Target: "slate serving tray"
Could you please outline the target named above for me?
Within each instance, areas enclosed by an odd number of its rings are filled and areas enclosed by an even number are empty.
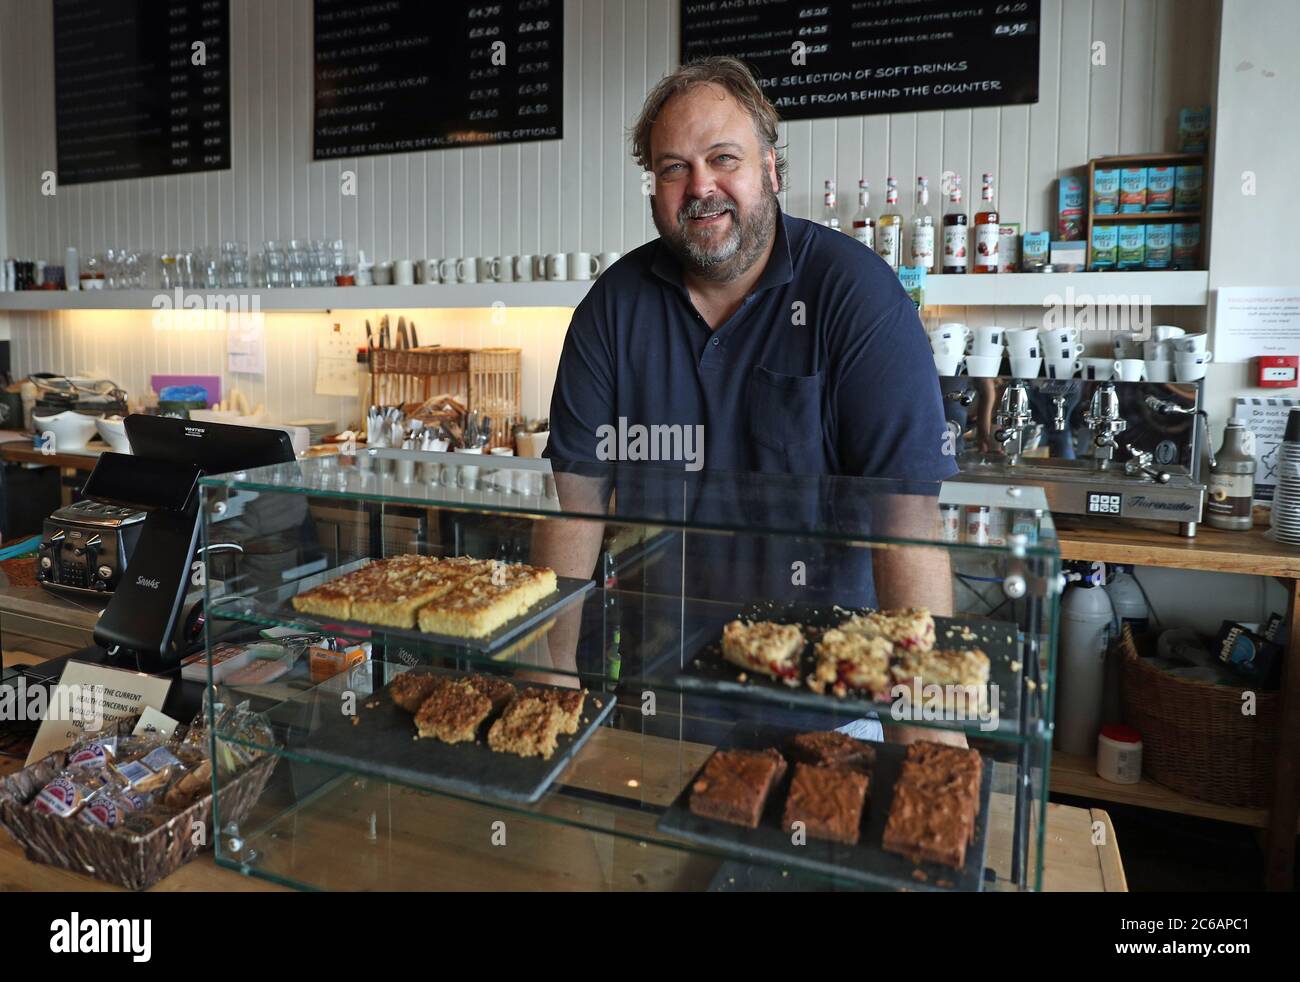
[[[841,698],[830,693],[818,694],[802,685],[794,687],[752,671],[747,671],[723,659],[719,636],[715,636],[686,659],[684,667],[657,665],[654,673],[673,672],[672,684],[684,691],[753,699],[823,710],[829,704],[848,712],[887,714],[891,703],[851,694]],[[990,659],[990,685],[997,685],[998,716],[996,731],[1017,732],[1024,657],[1015,623],[971,618],[935,617],[936,647],[981,648]],[[746,620],[769,620],[781,623],[801,623],[816,629],[801,657],[801,679],[811,673],[815,665],[814,644],[823,630],[831,629],[858,611],[834,606],[812,608],[793,605],[758,604],[736,614]],[[963,728],[974,733],[980,729],[980,720],[971,720]],[[961,634],[969,632],[975,637],[963,641]],[[747,675],[744,683],[737,678],[743,672]]]
[[[292,607],[292,597],[361,567],[367,560],[313,575],[273,591],[220,604],[218,610],[238,610],[250,616],[266,618],[280,624],[329,633],[328,628],[349,627],[355,635],[380,634],[395,638],[405,638],[417,643],[432,643],[470,649],[487,654],[507,645],[570,604],[583,598],[595,585],[594,581],[557,576],[557,589],[518,616],[485,636],[476,638],[425,632],[301,613]]]
[[[792,763],[782,781],[770,794],[758,828],[752,829],[698,816],[689,811],[688,802],[694,775],[657,824],[658,830],[739,860],[832,876],[871,887],[896,890],[977,892],[982,889],[987,843],[992,761],[984,758],[974,842],[967,847],[964,866],[959,870],[936,863],[917,863],[880,847],[894,789],[906,752],[905,745],[872,743],[877,754],[858,845],[850,846],[809,837],[804,845],[793,845],[790,832],[782,822],[786,794],[793,771]],[[743,722],[733,729],[719,749],[746,749],[781,748],[799,731]]]
[[[314,714],[319,723],[311,730],[290,741],[289,751],[300,753],[314,761],[353,769],[363,759],[366,771],[409,785],[460,794],[527,803],[536,802],[570,762],[574,755],[614,709],[616,698],[610,693],[587,693],[578,733],[559,735],[557,748],[549,760],[491,751],[486,741],[487,730],[495,715],[483,723],[477,743],[448,744],[433,738],[416,739],[414,717],[394,704],[386,689],[357,702],[357,725],[337,708],[348,673],[337,686],[328,681],[317,689],[321,712]],[[408,671],[459,677],[467,673],[434,670],[427,666],[416,666]],[[529,687],[558,688],[529,682]]]

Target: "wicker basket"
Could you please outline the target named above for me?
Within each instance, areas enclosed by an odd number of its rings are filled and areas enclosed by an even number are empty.
[[[59,751],[0,781],[0,824],[24,849],[28,860],[56,866],[134,890],[146,889],[172,873],[207,847],[193,843],[194,823],[202,823],[211,842],[215,831],[211,829],[213,796],[208,794],[147,835],[135,836],[94,827],[82,822],[38,812],[26,806],[44,786],[64,769],[67,753]],[[279,758],[266,755],[221,789],[221,821],[237,823],[245,819],[262,792]],[[116,731],[119,736],[129,735],[137,720],[133,718],[118,723]],[[185,727],[178,727],[177,735],[184,736]]]
[[[497,348],[477,349],[429,347],[409,349],[375,349],[371,362],[371,405],[403,405],[418,404],[439,395],[452,395],[470,410],[492,419],[491,448],[513,446],[511,421],[521,416],[521,348]]]
[[[1268,807],[1272,794],[1272,773],[1277,744],[1279,693],[1256,691],[1256,715],[1243,715],[1242,688],[1174,678],[1139,657],[1139,645],[1147,651],[1156,643],[1154,634],[1135,639],[1126,624],[1117,645],[1122,658],[1122,695],[1125,721],[1139,730],[1143,743],[1143,772],[1154,781],[1188,796],[1222,805],[1244,807]]]

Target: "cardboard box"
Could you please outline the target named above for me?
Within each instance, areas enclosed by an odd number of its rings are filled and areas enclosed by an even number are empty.
[[[1122,168],[1120,182],[1120,212],[1125,214],[1134,213],[1141,213],[1146,210],[1147,198],[1147,178],[1148,172],[1146,168]]]
[[[1175,186],[1175,168],[1171,167],[1148,167],[1146,210],[1150,212],[1171,211],[1173,207]]]
[[[1090,269],[1100,271],[1114,269],[1117,263],[1118,227],[1113,225],[1093,225],[1092,232]]]
[[[1145,260],[1145,226],[1140,225],[1119,226],[1117,248],[1117,268],[1121,270],[1141,269]]]
[[[1202,204],[1203,170],[1202,165],[1189,165],[1176,168],[1175,185],[1175,199],[1174,210],[1180,212],[1200,211]]]
[[[1148,269],[1168,269],[1172,263],[1172,237],[1174,225],[1169,224],[1150,224],[1145,226],[1145,248],[1146,252],[1144,266]]]
[[[1181,109],[1179,115],[1179,151],[1185,153],[1203,153],[1207,151],[1210,122],[1210,106]]]
[[[1119,209],[1120,179],[1120,169],[1103,169],[1099,168],[1094,171],[1093,199],[1092,204],[1093,214],[1117,214]]]
[[[1019,271],[1020,245],[1020,223],[1009,223],[999,225],[999,242],[998,271],[1012,273]]]
[[[1084,270],[1086,262],[1086,243],[1082,241],[1072,241],[1056,240],[1051,243],[1050,250],[1051,264],[1056,272],[1071,272]]]
[[[1050,256],[1050,234],[1044,230],[1036,232],[1026,232],[1022,237],[1022,259],[1021,266],[1023,271],[1031,272],[1048,263]]]
[[[1063,241],[1083,240],[1084,235],[1084,222],[1085,194],[1083,184],[1077,177],[1061,177],[1058,182],[1058,238]]]
[[[1200,223],[1180,223],[1174,225],[1172,237],[1172,249],[1173,267],[1177,269],[1195,269],[1200,267]]]

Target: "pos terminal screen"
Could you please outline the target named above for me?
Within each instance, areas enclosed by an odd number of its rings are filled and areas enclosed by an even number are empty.
[[[193,464],[146,458],[105,451],[100,457],[83,488],[83,495],[99,501],[144,510],[184,511],[193,498],[201,472],[200,468]]]

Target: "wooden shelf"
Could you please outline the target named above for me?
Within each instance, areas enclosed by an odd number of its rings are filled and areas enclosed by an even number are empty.
[[[1175,523],[1138,523],[1126,521],[1122,527],[1106,520],[1069,515],[1055,515],[1061,559],[1065,559],[1296,579],[1300,577],[1300,549],[1264,538],[1266,527],[1258,525],[1249,532],[1227,532],[1200,525],[1196,536],[1190,539],[1177,535]]]
[[[1132,154],[1094,158],[1091,164],[1105,166],[1108,170],[1112,165],[1121,167],[1130,164],[1147,163],[1154,162],[1162,164],[1176,164],[1180,162],[1192,163],[1205,160],[1205,153],[1162,152],[1158,153]]]
[[[1105,214],[1094,214],[1090,216],[1094,224],[1107,224],[1112,221],[1129,222],[1168,222],[1198,220],[1202,218],[1202,211],[1186,212],[1172,212],[1163,212],[1125,213]]]
[[[1198,817],[1258,828],[1267,828],[1270,810],[1262,808],[1245,808],[1220,805],[1192,798],[1144,778],[1136,784],[1118,784],[1104,780],[1096,774],[1095,759],[1053,751],[1050,774],[1050,789],[1052,793],[1069,795],[1091,800],[1123,804]]]
[[[995,274],[991,275],[943,274],[927,276],[925,290],[926,307],[953,306],[1030,306],[1042,308],[1047,304],[1062,302],[1070,289],[1076,297],[1084,294],[1133,297],[1137,301],[1149,300],[1153,306],[1205,306],[1208,302],[1208,272],[1201,270],[1155,270],[1149,271]]]

